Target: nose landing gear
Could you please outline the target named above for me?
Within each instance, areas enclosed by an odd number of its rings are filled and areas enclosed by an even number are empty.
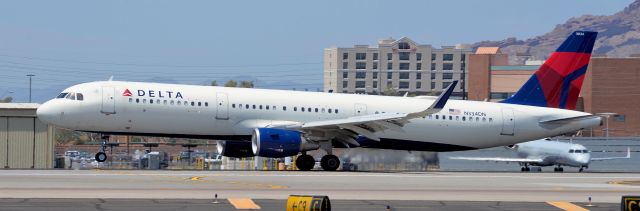
[[[554,172],[563,172],[563,168],[560,166],[554,168]],[[582,168],[579,170],[582,171]]]
[[[107,156],[105,152],[107,147],[107,144],[109,140],[109,136],[107,135],[101,135],[101,148],[100,152],[96,153],[95,158],[96,161],[99,162],[104,162],[107,160]]]

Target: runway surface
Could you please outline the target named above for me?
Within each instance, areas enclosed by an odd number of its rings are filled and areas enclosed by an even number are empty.
[[[619,203],[621,195],[635,195],[640,193],[640,174],[624,173],[541,173],[433,172],[407,173],[326,172],[303,172],[291,171],[285,172],[273,171],[269,172],[251,171],[130,171],[102,170],[1,170],[0,175],[0,198],[85,198],[122,199],[212,199],[215,193],[221,198],[242,197],[256,199],[285,199],[291,194],[311,194],[326,195],[335,200],[418,200],[441,201],[489,201],[512,202],[540,202],[557,201],[586,202],[588,197],[599,203]]]
[[[144,210],[166,210],[207,211],[211,210],[222,211],[233,211],[238,210],[225,200],[219,200],[219,203],[213,205],[212,200],[191,200],[169,199],[160,200],[150,199],[0,199],[0,210],[10,210],[14,211],[33,210],[63,211],[72,210],[94,210],[98,211],[107,210],[129,210],[133,211]],[[561,209],[547,203],[535,202],[474,202],[452,201],[384,201],[362,200],[332,200],[332,210],[375,211],[386,211],[390,210],[397,211],[407,210],[411,211],[426,210],[441,210],[456,211],[479,210],[522,210],[557,211]],[[275,210],[280,211],[285,210],[286,200],[264,200],[253,200],[260,206],[261,210]],[[592,207],[587,207],[582,204],[577,205],[593,210],[619,210],[619,204],[605,203],[607,204],[599,203]]]

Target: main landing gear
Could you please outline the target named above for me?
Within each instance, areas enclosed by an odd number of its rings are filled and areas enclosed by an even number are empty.
[[[107,144],[109,140],[109,136],[107,135],[101,135],[101,148],[100,152],[96,153],[95,158],[96,161],[99,162],[104,162],[107,160],[107,156],[105,152],[106,150]]]
[[[563,172],[563,168],[562,167],[558,165],[559,166],[554,168],[554,172]],[[579,170],[582,171],[582,168]]]
[[[331,142],[324,142],[320,144],[322,149],[328,153],[322,157],[320,163],[320,165],[324,171],[336,171],[339,167],[341,163],[339,158],[332,154],[332,147]],[[315,165],[315,159],[311,156],[306,154],[306,152],[302,152],[302,155],[298,156],[296,160],[296,167],[300,170],[304,171],[308,171],[312,169]]]
[[[329,154],[322,157],[320,163],[320,165],[324,171],[334,171],[338,169],[340,165],[340,161],[338,157],[334,155],[330,154]],[[315,165],[315,158],[312,156],[305,153],[302,153],[304,154],[298,156],[295,164],[298,169],[302,171],[308,171],[312,169]]]

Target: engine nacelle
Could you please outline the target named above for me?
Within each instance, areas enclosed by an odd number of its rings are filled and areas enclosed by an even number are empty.
[[[271,128],[257,128],[253,130],[252,141],[252,150],[255,155],[263,157],[279,158],[284,157],[297,155],[299,152],[318,149],[320,147],[318,143],[312,142],[304,138],[301,132],[297,131]]]
[[[251,142],[245,141],[235,141],[228,140],[224,141],[218,141],[217,144],[217,153],[223,156],[239,158],[248,157],[253,157],[255,156],[251,148]]]

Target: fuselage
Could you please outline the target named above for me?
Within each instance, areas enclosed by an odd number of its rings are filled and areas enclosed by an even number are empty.
[[[519,157],[531,159],[540,159],[543,161],[539,163],[532,163],[529,165],[544,166],[549,166],[556,165],[578,167],[588,167],[591,160],[591,155],[585,146],[579,144],[542,140],[538,140],[516,144],[516,150]]]
[[[249,140],[253,129],[288,123],[301,123],[320,120],[342,119],[354,116],[381,113],[408,113],[423,110],[436,100],[428,97],[400,97],[295,91],[240,88],[115,81],[102,81],[79,84],[65,89],[62,93],[82,93],[82,100],[65,97],[53,99],[40,106],[37,116],[44,121],[58,126],[75,130],[116,134],[129,134],[217,139]],[[440,112],[417,119],[413,119],[399,131],[387,130],[375,133],[382,140],[369,147],[407,150],[448,151],[467,150],[501,146],[568,133],[600,124],[600,119],[587,119],[566,124],[542,125],[541,121],[585,116],[590,114],[578,111],[512,104],[474,101],[449,100]]]

